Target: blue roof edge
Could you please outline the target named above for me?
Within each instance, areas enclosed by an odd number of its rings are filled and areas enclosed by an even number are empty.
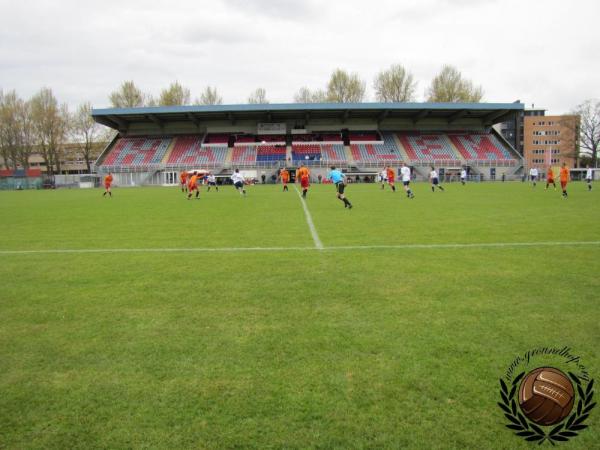
[[[122,108],[104,108],[92,109],[92,116],[122,115],[135,114],[158,114],[203,112],[207,113],[214,112],[255,112],[278,111],[304,111],[308,110],[319,111],[331,110],[335,111],[356,110],[422,110],[426,109],[435,110],[506,110],[521,111],[525,109],[525,104],[516,102],[512,103],[443,103],[411,102],[409,103],[291,103],[269,104],[247,104],[213,105],[166,106],[150,107]]]

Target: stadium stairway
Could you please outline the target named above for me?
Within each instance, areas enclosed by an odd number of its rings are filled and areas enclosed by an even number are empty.
[[[233,154],[233,148],[228,148],[227,155],[226,155],[224,163],[224,167],[231,167]]]
[[[351,149],[349,145],[345,145],[344,148],[347,161],[347,164],[350,166],[355,166],[356,164],[356,162],[353,157]]]
[[[404,147],[398,137],[397,133],[393,133],[393,138],[396,145],[400,154],[402,161],[404,161],[408,163],[410,160],[406,151]]]
[[[176,137],[173,139],[172,139],[170,144],[166,151],[164,156],[160,163],[163,165],[165,165],[169,159],[170,156],[176,144],[178,138]]]

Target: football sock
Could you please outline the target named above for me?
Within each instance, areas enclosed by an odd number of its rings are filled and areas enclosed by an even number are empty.
[[[444,191],[444,188],[440,185],[438,185],[438,188],[442,191]]]
[[[436,191],[435,190],[434,186],[431,186],[431,187],[432,192]]]

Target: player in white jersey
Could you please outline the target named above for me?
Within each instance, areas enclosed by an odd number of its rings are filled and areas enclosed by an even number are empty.
[[[384,168],[379,174],[379,180],[381,184],[381,187],[382,191],[385,187],[385,184],[387,180],[387,168]]]
[[[409,167],[404,164],[406,163],[402,163],[402,165],[400,169],[400,174],[402,178],[403,186],[406,192],[408,198],[414,198],[414,194],[410,188],[411,175],[411,171]]]
[[[435,187],[437,187],[442,191],[444,191],[444,189],[439,182],[439,178],[437,172],[433,166],[431,166],[431,170],[429,176],[431,184],[431,188],[432,192],[435,192]]]
[[[587,184],[588,187],[588,191],[591,191],[592,189],[593,171],[588,164],[586,167],[586,177],[585,177]]]
[[[532,167],[529,172],[530,178],[534,188],[535,187],[536,187],[537,180],[539,175],[538,169],[534,167]]]
[[[230,178],[233,182],[234,186],[239,193],[244,196],[246,195],[246,191],[244,188],[244,184],[245,180],[244,176],[239,173],[239,169],[235,169],[235,171]]]
[[[216,178],[213,173],[209,173],[206,178],[207,183],[208,187],[207,186],[207,191],[208,193],[213,186],[218,193],[218,189],[219,190],[216,182]]]
[[[462,185],[465,185],[466,183],[467,177],[467,173],[466,169],[463,168],[460,173],[460,178]]]

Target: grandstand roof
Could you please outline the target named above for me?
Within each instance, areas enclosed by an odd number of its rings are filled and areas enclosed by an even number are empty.
[[[168,122],[191,122],[198,126],[202,121],[228,120],[234,123],[239,120],[254,120],[266,122],[274,122],[295,119],[341,119],[342,123],[351,118],[371,120],[379,122],[385,119],[411,119],[414,123],[427,119],[443,119],[451,123],[460,119],[476,119],[485,125],[491,125],[502,121],[516,112],[524,110],[524,104],[516,102],[514,103],[317,103],[210,105],[92,109],[92,116],[97,122],[118,130],[125,130],[132,124],[148,123],[161,126]]]

